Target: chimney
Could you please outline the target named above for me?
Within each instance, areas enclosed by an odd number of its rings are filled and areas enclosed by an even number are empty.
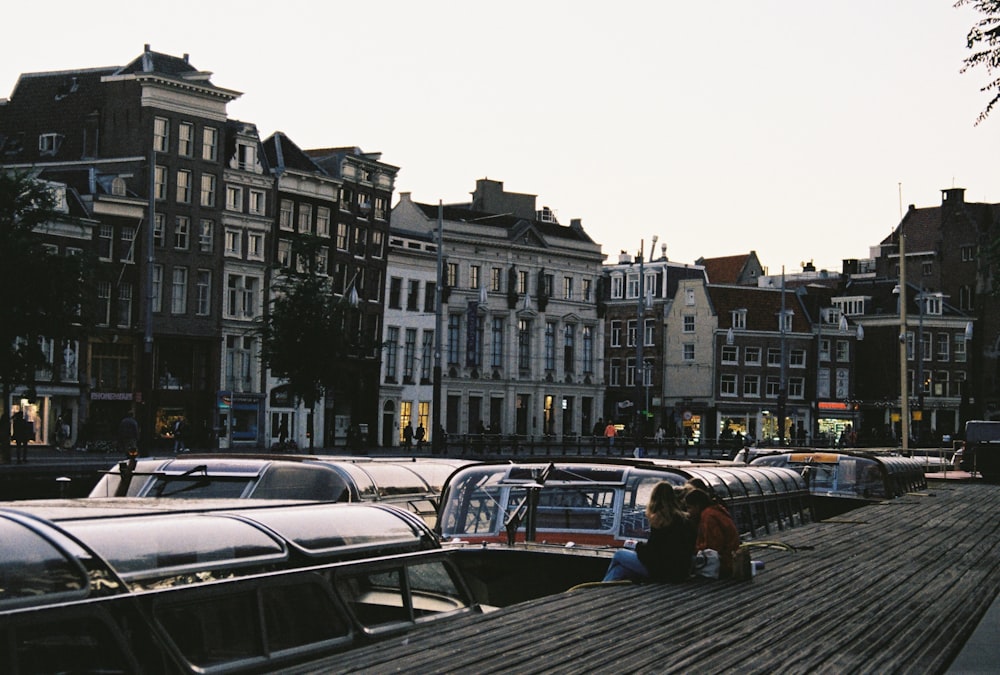
[[[960,207],[964,202],[964,196],[965,188],[951,188],[949,189],[942,190],[942,205],[949,204],[953,207]]]
[[[184,53],[182,58],[183,58],[184,63],[189,63],[189,55],[188,53]]]

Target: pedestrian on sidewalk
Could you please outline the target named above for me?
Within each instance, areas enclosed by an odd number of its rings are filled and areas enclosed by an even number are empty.
[[[27,445],[30,439],[33,435],[33,425],[24,416],[23,411],[18,411],[13,418],[13,434],[16,445],[17,459],[17,464],[27,463]]]
[[[139,431],[138,423],[135,418],[133,411],[130,410],[120,422],[117,432],[117,438],[119,450],[128,457],[135,457],[137,454],[137,447]]]

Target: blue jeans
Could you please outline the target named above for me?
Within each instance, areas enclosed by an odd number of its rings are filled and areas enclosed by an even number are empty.
[[[615,552],[603,581],[634,580],[641,580],[648,579],[650,575],[647,569],[639,559],[635,551],[623,548]]]

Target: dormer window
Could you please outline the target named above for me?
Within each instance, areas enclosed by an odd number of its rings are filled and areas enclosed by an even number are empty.
[[[779,314],[779,331],[787,333],[791,331],[792,327],[792,320],[793,312],[790,310],[785,310]]]
[[[731,321],[732,328],[742,330],[746,329],[747,309],[743,308],[731,311]]]
[[[38,146],[39,153],[44,156],[51,156],[56,154],[61,144],[63,137],[61,134],[53,133],[40,134]]]

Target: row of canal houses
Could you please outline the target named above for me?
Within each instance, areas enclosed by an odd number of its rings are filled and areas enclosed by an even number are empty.
[[[997,323],[988,251],[998,205],[965,203],[962,189],[944,190],[941,207],[911,210],[868,258],[844,261],[843,270],[768,274],[755,253],[681,263],[669,260],[654,238],[609,257],[575,218],[565,225],[535,195],[507,192],[500,181],[479,179],[467,204],[421,203],[405,192],[393,203],[398,168],[356,147],[302,149],[282,131],[262,139],[254,124],[228,118],[226,106],[241,93],[217,86],[187,59],[155,52],[148,47],[126,66],[22,74],[9,98],[0,100],[0,167],[31,172],[59,194],[63,217],[40,233],[56,254],[94,253],[98,259],[98,324],[84,342],[46,345],[53,363],[31,395],[20,389],[7,404],[34,422],[35,443],[53,443],[63,421],[71,428],[70,444],[109,438],[122,415],[135,408],[151,447],[169,442],[175,420],[185,419],[193,446],[270,447],[284,430],[302,446],[343,447],[350,436],[370,445],[398,446],[410,438],[494,434],[565,440],[592,436],[610,422],[626,433],[662,434],[683,442],[897,442],[905,407],[911,410],[910,434],[923,442],[957,433],[966,418],[991,416],[1000,397],[996,381]],[[254,325],[267,309],[275,276],[297,264],[295,241],[305,235],[320,241],[319,268],[351,310],[355,352],[341,362],[347,376],[312,412],[303,409],[261,364]],[[900,248],[905,252],[905,283],[900,284]],[[910,317],[901,332],[901,309]]]

